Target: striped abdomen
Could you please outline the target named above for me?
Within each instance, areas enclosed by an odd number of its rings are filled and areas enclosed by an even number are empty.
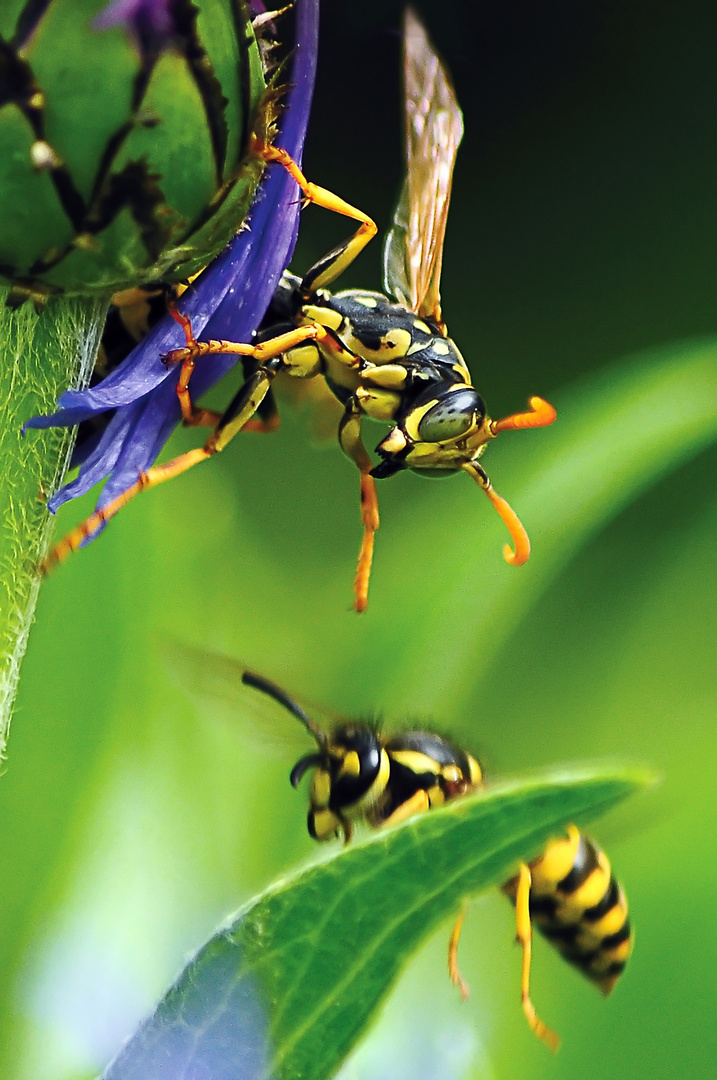
[[[612,873],[609,860],[598,846],[574,826],[569,826],[567,838],[550,842],[544,854],[529,864],[531,873],[530,913],[535,926],[560,952],[563,957],[586,975],[606,995],[611,992],[624,968],[632,950],[633,940],[625,894]],[[503,885],[503,891],[515,901],[517,878]]]

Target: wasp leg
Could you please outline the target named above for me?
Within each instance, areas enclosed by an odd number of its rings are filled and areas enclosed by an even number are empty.
[[[391,815],[382,823],[382,827],[392,826],[400,823],[417,813],[427,811],[430,807],[430,802],[427,790],[420,788],[412,795],[395,809]]]
[[[365,612],[368,602],[368,591],[373,554],[375,533],[379,527],[380,523],[375,481],[370,472],[373,464],[361,438],[361,428],[362,412],[354,396],[349,399],[339,427],[339,441],[343,450],[355,463],[360,471],[361,513],[364,532],[358,560],[354,586],[355,601],[353,606],[358,613]]]
[[[193,333],[190,318],[179,311],[173,301],[167,305],[170,314],[183,329],[186,340],[186,346],[184,351],[187,355],[183,359],[176,390],[182,413],[183,421],[186,426],[208,426],[215,427],[221,418],[221,414],[213,414],[208,410],[204,410],[194,406],[191,400],[188,385],[195,366],[195,358],[197,354],[197,343]],[[175,362],[179,349],[162,357],[164,363],[168,365]]]
[[[514,551],[509,544],[504,545],[503,554],[506,562],[514,566],[521,566],[529,559],[531,548],[530,541],[526,531],[520,520],[509,504],[495,492],[491,482],[481,466],[474,462],[467,462],[461,466],[478,484],[489,498],[507,528],[515,546]]]
[[[549,426],[556,420],[557,414],[555,408],[542,398],[536,396],[529,398],[530,411],[513,415],[498,421],[490,421],[490,432],[494,435],[501,431],[508,430],[519,430]]]
[[[461,932],[467,909],[467,905],[464,905],[459,914],[454,925],[449,942],[448,957],[448,965],[449,975],[452,982],[460,991],[463,1000],[467,1000],[469,996],[470,992],[469,986],[463,978],[459,969],[457,953]]]
[[[260,156],[268,163],[277,163],[283,166],[299,186],[306,200],[319,206],[360,222],[359,228],[349,239],[336,247],[312,267],[302,281],[300,291],[302,296],[307,299],[317,290],[328,286],[349,266],[377,232],[377,226],[369,216],[326,189],[308,181],[296,163],[285,150],[268,145],[254,134],[250,143],[250,151]]]
[[[521,982],[521,997],[523,1010],[530,1028],[553,1051],[557,1050],[560,1042],[559,1036],[540,1020],[536,1013],[530,997],[530,977],[532,938],[532,928],[529,905],[531,885],[532,881],[530,869],[526,864],[521,864],[519,873],[516,897],[516,937],[523,950]]]
[[[54,546],[40,565],[41,572],[46,573],[76,550],[138,494],[146,488],[156,486],[184,473],[197,464],[222,451],[235,435],[241,431],[259,407],[267,393],[274,378],[283,365],[282,353],[305,341],[323,339],[327,332],[320,324],[310,324],[254,346],[248,344],[217,341],[194,342],[198,356],[211,352],[226,352],[251,357],[259,361],[259,366],[251,377],[246,380],[229,405],[203,447],[192,450],[166,463],[155,466],[141,473],[136,482],[105,506],[94,512]],[[175,352],[182,354],[189,351],[189,347]],[[175,361],[175,354],[170,354],[170,362]],[[181,355],[176,358],[184,361],[185,357]]]
[[[214,410],[205,409],[194,405],[189,392],[189,382],[194,370],[197,356],[202,355],[206,350],[201,349],[194,336],[190,319],[179,311],[173,301],[167,304],[169,312],[185,333],[186,345],[183,350],[176,350],[165,355],[163,359],[166,364],[176,363],[183,356],[177,389],[184,425],[190,427],[208,427],[215,428],[220,423],[223,414]],[[243,431],[264,433],[276,430],[279,425],[279,418],[273,395],[269,392],[261,405],[262,416],[249,419],[244,427]],[[245,378],[249,377],[245,367]],[[268,399],[268,406],[264,407]]]
[[[275,397],[271,387],[258,408],[256,416],[251,418],[243,427],[242,432],[250,432],[264,434],[276,431],[280,426],[280,418]]]

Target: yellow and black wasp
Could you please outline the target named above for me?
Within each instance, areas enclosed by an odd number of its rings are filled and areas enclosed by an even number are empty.
[[[231,658],[183,652],[183,674],[192,669],[194,690],[233,705],[240,703],[240,683],[262,692],[289,712],[310,732],[317,748],[297,761],[289,775],[294,788],[311,772],[307,826],[311,836],[320,841],[341,838],[348,844],[359,823],[375,828],[392,825],[481,787],[486,779],[478,759],[442,735],[428,730],[411,730],[390,734],[367,722],[340,720],[324,730],[300,703],[274,683]],[[521,996],[524,1013],[533,1032],[555,1050],[559,1037],[538,1018],[529,995],[533,922],[560,954],[608,996],[617,983],[631,953],[633,938],[624,891],[612,873],[609,860],[595,842],[572,824],[563,836],[550,841],[541,856],[520,869],[501,889],[515,903],[517,938],[522,948]],[[464,912],[460,913],[450,939],[448,961],[450,977],[466,997],[468,992],[458,968],[457,952]]]
[[[463,470],[483,489],[507,526],[515,547],[505,546],[506,561],[521,566],[531,553],[528,536],[510,505],[496,493],[479,460],[487,444],[501,431],[546,426],[555,421],[555,409],[539,397],[530,397],[529,410],[496,421],[489,418],[484,401],[472,383],[469,369],[443,323],[439,290],[443,248],[454,162],[463,131],[462,117],[448,74],[416,16],[408,9],[405,19],[405,90],[407,145],[407,175],[384,253],[386,295],[362,289],[332,293],[327,290],[377,232],[373,220],[328,191],[308,182],[287,154],[254,138],[250,150],[288,169],[307,200],[361,222],[356,232],[315,264],[302,279],[285,272],[265,322],[252,344],[195,340],[189,320],[175,312],[186,334],[186,346],[167,355],[165,361],[183,365],[177,387],[185,423],[206,423],[211,414],[193,405],[189,384],[196,361],[208,353],[234,353],[243,358],[248,375],[204,445],[142,473],[135,484],[69,534],[51,553],[48,564],[64,558],[140,491],[178,475],[219,452],[251,421],[258,409],[272,419],[271,386],[280,372],[301,379],[322,378],[345,409],[339,427],[339,444],[359,469],[363,534],[355,582],[355,609],[366,610],[375,531],[380,526],[375,481],[407,468],[423,475],[446,476]],[[362,440],[362,422],[366,418],[390,424],[390,431],[376,446],[379,464],[373,462]]]

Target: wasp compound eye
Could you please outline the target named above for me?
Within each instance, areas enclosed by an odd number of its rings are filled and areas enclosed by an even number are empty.
[[[479,394],[471,387],[466,386],[455,390],[447,390],[431,408],[422,416],[417,429],[420,439],[426,442],[442,442],[460,438],[481,422],[485,415],[485,403]]]

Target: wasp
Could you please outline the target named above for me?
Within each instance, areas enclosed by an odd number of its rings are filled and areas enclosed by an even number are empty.
[[[407,176],[384,250],[384,293],[358,289],[334,293],[328,289],[377,232],[370,216],[307,180],[286,152],[253,139],[249,150],[288,169],[306,200],[360,222],[355,233],[316,263],[302,278],[285,272],[265,321],[252,343],[195,340],[189,319],[172,309],[184,331],[187,345],[164,356],[166,364],[181,364],[177,390],[186,425],[215,424],[206,444],[141,473],[134,485],[86,520],[57,545],[47,560],[48,566],[68,555],[142,490],[172,478],[221,451],[259,413],[268,429],[276,425],[276,411],[271,397],[273,380],[281,373],[301,379],[322,379],[344,408],[338,431],[339,445],[359,470],[363,533],[355,580],[355,610],[365,611],[379,513],[375,481],[407,469],[425,476],[446,476],[465,471],[488,496],[509,531],[514,546],[505,545],[504,556],[510,565],[523,565],[530,555],[530,541],[516,513],[494,489],[479,460],[487,444],[501,431],[547,426],[556,419],[555,409],[540,397],[530,397],[528,410],[496,420],[489,417],[484,400],[473,385],[466,362],[447,332],[441,309],[440,274],[454,163],[463,131],[462,115],[448,73],[415,15],[409,10],[405,15],[404,66]],[[208,353],[236,353],[244,363],[245,381],[223,414],[214,416],[191,402],[190,379],[196,363]],[[386,422],[390,430],[375,448],[380,461],[375,465],[362,440],[363,420]]]
[[[360,823],[373,828],[390,826],[481,788],[485,783],[484,769],[477,758],[448,738],[431,730],[410,730],[392,734],[364,721],[338,720],[328,730],[321,727],[295,698],[266,678],[230,658],[183,651],[182,676],[191,669],[194,689],[237,707],[240,697],[239,687],[243,683],[276,702],[302,724],[315,741],[316,749],[300,758],[290,772],[290,783],[296,789],[308,772],[311,776],[307,825],[309,834],[319,842],[339,838],[348,843]],[[516,907],[516,937],[522,949],[521,996],[523,1011],[533,1032],[554,1050],[560,1039],[536,1014],[530,995],[533,923],[562,956],[608,996],[617,983],[631,953],[633,937],[625,894],[612,872],[610,862],[598,845],[572,824],[564,836],[551,840],[538,858],[520,865],[518,873],[501,887]],[[465,914],[465,907],[456,920],[448,946],[448,975],[466,998],[469,992],[458,966],[458,945]]]

